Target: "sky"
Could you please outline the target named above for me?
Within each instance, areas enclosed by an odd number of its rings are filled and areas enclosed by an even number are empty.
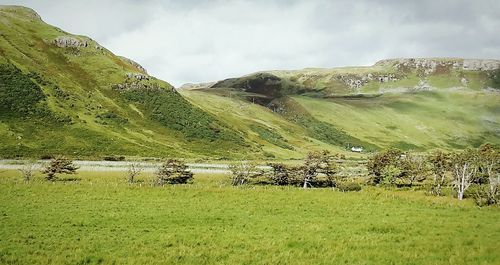
[[[44,21],[71,33],[89,36],[116,54],[131,58],[145,67],[149,73],[176,86],[188,83],[215,81],[265,70],[285,70],[312,67],[330,67],[371,65],[380,59],[410,57],[452,57],[500,59],[500,0],[421,0],[417,1],[393,0],[287,0],[232,0],[183,0],[174,1],[164,0],[30,0],[8,1],[0,0],[0,4],[13,4],[31,7],[41,15]]]

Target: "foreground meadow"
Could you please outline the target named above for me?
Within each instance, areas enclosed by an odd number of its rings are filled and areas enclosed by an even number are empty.
[[[327,189],[302,189],[291,187],[257,186],[231,187],[226,176],[196,175],[194,184],[162,187],[152,187],[147,184],[148,176],[140,176],[138,184],[128,185],[122,172],[81,172],[64,181],[52,183],[36,179],[29,183],[23,183],[17,171],[1,171],[0,179],[0,264],[7,264],[186,264],[333,264],[344,263],[369,264],[500,264],[500,209],[493,207],[477,208],[470,200],[461,201],[451,198],[426,196],[423,191],[395,191],[365,186],[361,192],[344,193]]]

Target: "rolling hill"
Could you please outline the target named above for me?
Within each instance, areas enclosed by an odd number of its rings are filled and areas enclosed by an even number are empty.
[[[392,146],[404,149],[425,150],[437,148],[454,149],[478,145],[484,142],[500,143],[500,92],[499,60],[439,59],[398,59],[381,61],[370,67],[352,67],[328,69],[308,69],[293,71],[267,71],[205,84],[191,84],[177,90],[166,82],[149,75],[141,65],[129,59],[114,54],[89,37],[71,34],[45,23],[36,12],[28,8],[15,6],[0,6],[0,158],[27,157],[38,158],[61,154],[76,158],[101,158],[108,156],[163,157],[167,156],[198,159],[300,159],[310,150],[323,149],[355,155],[348,150],[353,146],[361,146],[368,152]]]
[[[308,69],[292,71],[273,71],[261,72],[237,78],[232,78],[213,83],[204,87],[196,86],[183,93],[202,108],[209,109],[211,105],[229,101],[253,102],[260,105],[285,123],[289,122],[301,128],[308,137],[328,144],[345,148],[352,146],[361,146],[370,151],[382,148],[395,147],[407,150],[421,151],[440,148],[447,149],[460,149],[479,145],[485,142],[500,144],[500,81],[499,60],[456,59],[451,58],[415,59],[401,59],[383,60],[370,67],[349,67],[329,69]],[[210,103],[198,99],[203,98],[200,94],[212,94],[215,98]],[[285,138],[293,138],[296,133],[284,134]],[[253,113],[250,117],[265,117]],[[225,113],[225,115],[238,115],[233,113]]]

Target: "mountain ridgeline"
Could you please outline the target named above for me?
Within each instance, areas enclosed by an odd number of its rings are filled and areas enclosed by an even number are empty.
[[[337,152],[349,152],[351,146],[363,147],[366,152],[392,146],[404,149],[425,150],[438,148],[453,149],[479,145],[484,142],[500,143],[500,92],[499,60],[435,59],[400,59],[380,61],[373,66],[326,69],[308,69],[293,71],[268,71],[206,84],[195,84],[176,90],[171,85],[148,74],[145,68],[132,60],[114,54],[89,37],[74,35],[47,24],[32,9],[15,6],[0,6],[0,156],[5,158],[24,157],[46,157],[60,154],[77,158],[101,158],[105,156],[177,157],[223,159],[300,158],[310,150],[325,149]]]

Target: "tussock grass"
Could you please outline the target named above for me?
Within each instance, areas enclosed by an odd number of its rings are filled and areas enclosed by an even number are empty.
[[[493,264],[499,263],[500,213],[499,208],[477,208],[469,201],[460,202],[448,197],[429,197],[422,192],[385,190],[378,188],[364,188],[361,192],[344,193],[326,189],[305,190],[289,187],[229,187],[227,176],[196,175],[193,185],[154,187],[146,185],[148,176],[140,175],[138,184],[128,185],[124,173],[97,173],[79,172],[77,181],[59,181],[54,184],[40,181],[23,183],[18,172],[2,171],[0,177],[0,263],[37,264],[112,264],[336,264],[340,263],[359,264]]]

